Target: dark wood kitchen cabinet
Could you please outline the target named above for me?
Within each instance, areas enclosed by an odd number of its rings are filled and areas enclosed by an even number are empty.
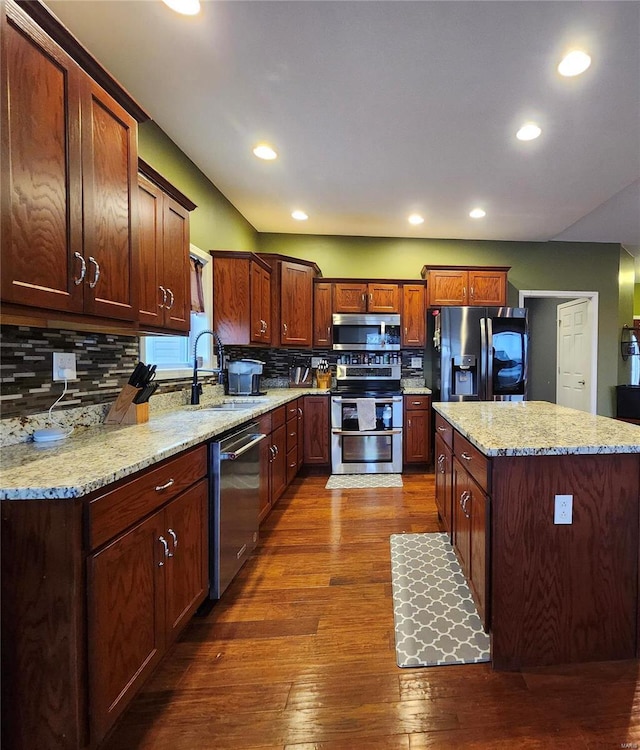
[[[76,750],[97,746],[204,598],[208,589],[208,518],[207,445],[198,446],[82,499],[3,501],[1,506],[2,642],[12,646],[2,650],[3,745],[14,750],[41,748]]]
[[[331,348],[333,342],[332,337],[333,286],[333,284],[326,282],[321,282],[315,281],[313,288],[313,300],[314,304],[313,315],[313,347]]]
[[[306,395],[304,399],[304,464],[309,465],[327,466],[331,465],[330,442],[330,416],[329,411],[330,403],[329,396],[325,395],[319,396],[312,396]]]
[[[334,287],[334,300],[333,311],[340,313],[364,313],[368,312],[383,313],[400,313],[400,292],[398,283],[374,282],[355,282],[335,282]]]
[[[505,306],[507,301],[507,274],[510,267],[465,267],[451,268],[440,266],[425,266],[422,270],[422,276],[427,279],[428,307],[453,306]]]
[[[271,268],[255,254],[241,251],[211,251],[213,266],[213,316],[214,328],[225,345],[268,345],[272,342],[271,293]]]
[[[405,395],[403,400],[404,414],[403,457],[405,464],[431,463],[431,395],[421,395],[417,396]]]
[[[302,424],[300,418],[302,413],[302,409],[299,403],[303,399],[296,399],[285,405],[286,415],[286,482],[288,486],[294,478],[298,471],[302,454],[302,441],[301,430]]]
[[[260,490],[259,517],[260,523],[267,516],[287,487],[287,434],[285,406],[280,406],[259,418],[259,427],[261,432],[267,436],[260,444]]]
[[[425,346],[426,326],[426,311],[425,284],[405,284],[402,287],[402,320],[401,343],[403,347],[412,347],[421,348]]]
[[[443,529],[451,537],[453,525],[452,520],[452,450],[444,441],[440,435],[436,434],[435,439],[435,499],[438,512]]]
[[[138,317],[137,150],[137,119],[83,69],[73,57],[80,47],[38,3],[26,8],[48,19],[48,31],[57,34],[56,41],[11,0],[5,0],[2,17],[2,301],[13,306],[2,311],[10,315],[51,316],[51,311],[69,315],[62,320],[83,320],[112,319],[134,323]]]
[[[190,327],[191,301],[190,288],[189,233],[189,212],[197,207],[163,178],[152,168],[140,159],[138,180],[139,198],[139,245],[140,249],[139,308],[139,320],[142,329],[153,331],[188,332]]]

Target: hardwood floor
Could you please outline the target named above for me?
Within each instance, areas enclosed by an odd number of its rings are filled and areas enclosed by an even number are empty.
[[[640,746],[640,698],[637,661],[540,669],[516,673],[497,673],[488,664],[401,670],[395,664],[389,552],[390,533],[438,531],[432,474],[404,474],[404,489],[325,491],[326,476],[297,478],[261,527],[261,544],[222,598],[206,617],[196,617],[121,721],[103,750],[438,750],[448,748],[541,750],[551,748],[588,750]]]

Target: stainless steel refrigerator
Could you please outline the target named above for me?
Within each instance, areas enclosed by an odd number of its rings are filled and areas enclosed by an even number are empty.
[[[523,308],[491,307],[444,307],[428,311],[428,339],[425,354],[426,385],[434,392],[434,400],[447,401],[492,400],[525,400],[527,396],[528,338],[527,310]]]

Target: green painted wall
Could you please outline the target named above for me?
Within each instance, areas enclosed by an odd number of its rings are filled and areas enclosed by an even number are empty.
[[[621,318],[631,316],[631,300],[627,293],[619,294],[619,280],[628,283],[626,270],[621,274],[621,264],[627,264],[618,244],[508,242],[424,239],[407,239],[295,235],[285,234],[258,234],[258,242],[262,252],[276,252],[315,261],[326,277],[395,278],[419,278],[423,265],[494,265],[509,266],[509,304],[517,306],[519,289],[598,291],[599,298],[598,413],[612,417],[615,410],[615,385],[619,383],[619,331]]]
[[[620,248],[619,294],[619,305],[618,336],[620,339],[621,331],[623,325],[633,325],[634,296],[635,288],[635,260],[624,248]],[[625,362],[619,354],[618,359],[619,366],[618,371],[618,383],[627,384],[631,383],[631,362],[629,359]]]
[[[634,301],[633,310],[635,318],[640,318],[640,283],[636,283],[634,289]]]
[[[139,125],[139,155],[178,189],[194,202],[198,207],[190,214],[190,228],[191,242],[203,250],[218,249],[226,249],[255,251],[257,234],[254,228],[169,138],[154,122],[149,121]]]

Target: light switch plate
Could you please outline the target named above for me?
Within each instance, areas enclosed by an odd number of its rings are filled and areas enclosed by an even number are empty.
[[[423,366],[423,358],[421,357],[411,357],[411,365],[409,365],[413,368],[422,368]]]

